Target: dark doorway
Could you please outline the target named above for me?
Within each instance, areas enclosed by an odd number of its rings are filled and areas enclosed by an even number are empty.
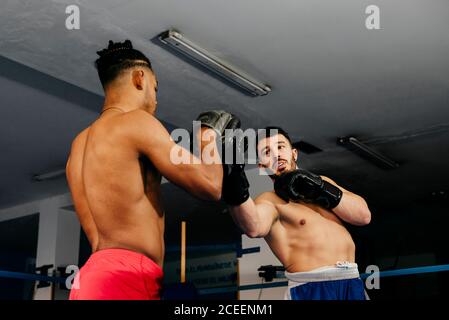
[[[39,213],[1,222],[0,223],[0,270],[16,272],[34,273],[37,249],[39,222]],[[17,279],[5,278],[0,278],[0,299],[5,300],[31,300],[33,296],[34,282]]]

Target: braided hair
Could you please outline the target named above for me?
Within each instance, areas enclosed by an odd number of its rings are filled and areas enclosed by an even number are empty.
[[[123,71],[129,68],[137,66],[143,66],[148,68],[153,71],[150,60],[141,52],[133,48],[132,44],[130,40],[126,40],[123,42],[117,42],[115,43],[111,40],[109,40],[108,47],[100,51],[96,51],[99,57],[95,62],[95,66],[98,72],[99,77],[102,84],[103,88],[115,79]]]

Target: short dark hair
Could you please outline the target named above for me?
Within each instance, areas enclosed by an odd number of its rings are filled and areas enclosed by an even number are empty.
[[[133,48],[132,44],[130,40],[125,40],[123,43],[119,42],[114,43],[111,39],[109,42],[108,47],[96,53],[100,56],[95,62],[95,65],[103,88],[117,77],[122,71],[135,66],[146,66],[152,71],[153,71],[150,60],[141,52]]]
[[[285,130],[280,127],[276,126],[268,126],[263,129],[262,130],[262,136],[260,136],[264,138],[269,137],[275,136],[273,135],[277,134],[275,133],[283,135],[288,141],[293,148],[293,146],[292,141],[289,135]],[[259,141],[259,139],[257,142],[258,145]]]

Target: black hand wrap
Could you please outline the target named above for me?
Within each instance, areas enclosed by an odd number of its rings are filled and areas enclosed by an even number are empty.
[[[277,195],[286,201],[292,200],[297,202],[298,200],[317,204],[324,208],[329,209],[335,208],[339,203],[343,194],[339,188],[328,182],[323,180],[321,177],[305,170],[299,169],[282,174],[275,179],[274,188]]]
[[[249,183],[246,176],[244,169],[244,164],[223,164],[223,179],[222,198],[227,204],[235,206],[239,205],[246,201],[249,197]]]

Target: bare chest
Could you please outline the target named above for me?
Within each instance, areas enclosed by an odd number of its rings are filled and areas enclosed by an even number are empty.
[[[285,225],[290,226],[297,228],[299,227],[303,228],[315,226],[320,225],[320,226],[327,225],[331,226],[336,224],[337,225],[342,226],[342,222],[340,220],[335,214],[320,207],[312,204],[300,203],[289,202],[288,204],[278,205],[278,209],[280,221]]]

